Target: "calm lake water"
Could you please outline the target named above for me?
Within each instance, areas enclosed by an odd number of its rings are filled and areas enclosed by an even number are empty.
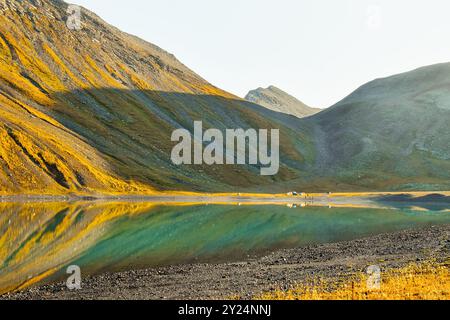
[[[186,263],[235,261],[285,248],[296,248],[308,245],[355,239],[366,236],[412,228],[450,223],[450,211],[442,206],[421,208],[402,204],[402,208],[367,208],[289,207],[285,205],[234,205],[122,203],[63,203],[0,203],[0,293],[27,287],[36,283],[57,281],[62,278],[68,265],[79,265],[83,275]]]

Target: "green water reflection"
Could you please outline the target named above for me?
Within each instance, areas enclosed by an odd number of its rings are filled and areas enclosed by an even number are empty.
[[[182,205],[138,203],[79,203],[75,204],[59,203],[33,204],[0,204],[0,292],[9,291],[43,281],[53,281],[60,277],[67,266],[75,264],[80,266],[84,275],[140,268],[199,262],[221,262],[245,259],[249,256],[260,255],[282,248],[295,248],[307,245],[355,239],[366,236],[412,228],[450,223],[450,212],[408,208],[387,209],[381,208],[348,208],[304,207],[290,208],[284,205]]]

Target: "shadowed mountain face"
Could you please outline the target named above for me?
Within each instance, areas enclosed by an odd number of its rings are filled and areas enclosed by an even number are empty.
[[[280,112],[302,118],[310,116],[320,112],[321,109],[312,108],[308,106],[294,97],[283,91],[273,86],[271,86],[266,89],[260,88],[250,91],[245,98],[248,101],[258,104],[276,112]]]
[[[301,176],[303,168],[309,165],[302,156],[313,150],[313,144],[295,140],[299,133],[307,131],[300,128],[299,121],[283,114],[276,113],[259,106],[240,100],[214,95],[204,95],[143,90],[104,89],[80,90],[55,94],[52,98],[58,101],[75,101],[81,97],[102,97],[110,99],[111,103],[103,110],[114,120],[106,121],[101,119],[87,106],[81,106],[77,113],[69,113],[64,109],[54,113],[54,118],[95,147],[109,163],[110,171],[123,180],[137,181],[145,185],[151,185],[159,190],[232,191],[237,187],[248,189],[257,186],[267,187],[276,182],[281,183]],[[196,120],[202,120],[204,130],[215,127],[223,132],[228,128],[282,128],[280,137],[282,160],[279,174],[272,177],[261,177],[259,166],[208,165],[186,166],[178,166],[173,164],[170,158],[172,149],[177,143],[170,140],[174,129],[185,128],[192,132]],[[128,105],[117,103],[121,99],[137,99],[137,103]],[[145,98],[147,102],[139,102],[140,97]]]
[[[313,191],[411,189],[449,189],[449,147],[449,65],[439,65],[368,84],[329,110],[307,119],[299,119],[243,100],[211,85],[186,67],[170,54],[155,46],[120,31],[104,22],[88,10],[82,10],[82,30],[74,31],[66,27],[67,4],[57,0],[23,1],[6,0],[0,4],[0,172],[0,194],[143,193],[159,190],[210,191],[257,191],[284,192],[299,188]],[[203,121],[204,129],[280,129],[281,168],[278,176],[261,177],[256,166],[174,166],[170,160],[171,149],[176,144],[170,141],[172,131],[181,127],[192,131],[193,121]]]
[[[422,68],[399,75],[373,81],[363,86],[334,106],[314,117],[313,121],[316,125],[315,134],[318,153],[318,164],[328,176],[338,174],[342,176],[359,177],[360,183],[371,184],[382,177],[385,185],[397,185],[397,189],[439,189],[450,184],[450,62]],[[399,183],[400,179],[410,181],[407,183]]]

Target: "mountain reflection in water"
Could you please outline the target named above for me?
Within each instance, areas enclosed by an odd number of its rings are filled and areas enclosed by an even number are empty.
[[[284,248],[297,248],[307,245],[350,240],[377,234],[427,226],[450,223],[450,214],[448,210],[432,211],[412,206],[403,208],[325,207],[250,204],[244,205],[221,205],[170,203],[103,202],[57,203],[46,202],[42,203],[0,203],[0,293],[22,289],[37,283],[53,282],[66,278],[65,269],[70,265],[80,265],[83,276],[133,269],[201,262],[215,263],[238,260]]]

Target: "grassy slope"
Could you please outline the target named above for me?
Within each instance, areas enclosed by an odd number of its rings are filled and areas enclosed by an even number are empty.
[[[426,71],[427,76],[413,75],[414,83],[408,83],[409,74],[378,81],[367,85],[334,107],[311,118],[301,120],[268,110],[240,99],[211,85],[160,48],[113,28],[88,11],[83,11],[83,31],[70,31],[65,25],[66,5],[56,0],[41,0],[42,6],[33,7],[27,2],[8,0],[6,9],[0,17],[0,185],[0,194],[36,193],[40,194],[95,193],[147,193],[155,190],[283,192],[295,189],[314,191],[366,191],[393,189],[416,190],[449,189],[448,121],[449,113],[446,100],[450,95],[447,89],[448,66]],[[169,158],[173,144],[169,139],[173,130],[182,127],[191,129],[194,120],[203,120],[206,128],[281,128],[281,171],[276,177],[260,177],[258,168],[247,166],[173,166]]]
[[[10,9],[0,17],[0,102],[2,106],[0,131],[3,143],[1,150],[1,192],[5,193],[130,192],[150,192],[155,189],[232,191],[237,187],[244,189],[257,185],[266,185],[300,176],[299,169],[304,161],[302,149],[310,151],[312,147],[296,141],[294,137],[298,135],[298,124],[294,118],[268,111],[233,96],[209,84],[184,66],[172,56],[153,45],[121,32],[106,24],[90,12],[83,11],[83,31],[71,31],[64,26],[65,5],[52,5],[50,1],[43,1],[44,8],[23,6],[27,15]],[[203,120],[205,127],[230,128],[281,128],[283,161],[280,175],[274,178],[260,177],[258,167],[177,167],[172,165],[169,158],[173,143],[169,140],[173,130],[181,127],[192,128],[194,120]]]

